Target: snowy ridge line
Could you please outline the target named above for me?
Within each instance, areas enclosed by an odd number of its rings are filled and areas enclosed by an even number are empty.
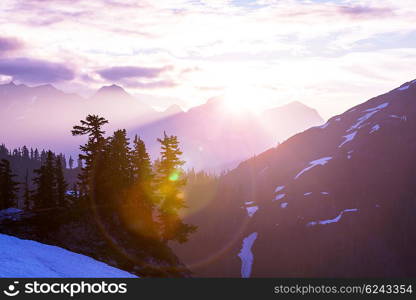
[[[412,84],[416,83],[416,80],[411,81],[409,84],[408,84],[398,88],[399,91],[403,91],[408,89]]]

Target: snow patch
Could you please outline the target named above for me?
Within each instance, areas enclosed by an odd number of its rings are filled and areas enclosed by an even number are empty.
[[[356,208],[352,208],[354,209],[346,209],[340,212],[339,215],[332,219],[325,220],[319,221],[312,221],[308,223],[307,224],[308,227],[318,225],[316,224],[324,225],[338,222],[342,217],[344,213],[349,212],[356,212],[359,210]]]
[[[358,121],[348,129],[347,132],[352,131],[352,130],[361,128],[361,125],[370,118],[376,113],[380,111],[382,109],[388,106],[390,104],[387,102],[372,108],[368,109],[363,112],[367,112],[366,114],[356,120]]]
[[[322,195],[329,195],[329,192],[321,192]]]
[[[365,110],[365,112],[369,112],[378,111],[382,109],[387,107],[390,104],[387,102],[384,103],[379,105],[373,108],[372,108]]]
[[[284,189],[286,187],[283,185],[281,186],[277,186],[275,190],[275,194],[276,193]]]
[[[371,128],[370,134],[374,132],[379,130],[380,129],[380,125],[377,124],[375,125]]]
[[[284,202],[280,204],[281,208],[286,208],[288,205],[288,203],[286,202]]]
[[[397,90],[404,91],[402,90],[407,90],[410,86],[411,85],[408,85],[401,87]]]
[[[17,278],[37,277],[44,278],[113,278],[117,277],[121,278],[136,277],[136,276],[103,263],[86,256],[69,251],[59,247],[47,245],[34,241],[21,239],[11,236],[0,234],[0,277]]]
[[[401,116],[396,115],[392,114],[393,115],[389,115],[390,117],[399,119],[403,121],[407,121],[407,117],[405,115]]]
[[[354,131],[354,132],[345,136],[342,137],[346,139],[337,147],[339,148],[343,146],[344,144],[349,142],[353,140],[357,133],[357,131]]]
[[[280,200],[286,196],[286,195],[287,194],[284,193],[276,195],[275,199],[272,201],[276,201]]]
[[[307,196],[312,194],[312,192],[308,192],[304,193],[304,196]]]
[[[243,239],[242,247],[238,255],[238,256],[241,260],[241,277],[244,278],[249,278],[251,274],[252,266],[254,258],[253,254],[251,250],[252,247],[257,237],[257,232],[254,232],[250,234],[250,235]]]
[[[294,178],[295,179],[299,178],[302,174],[308,171],[316,166],[321,165],[323,166],[324,165],[330,160],[333,158],[331,157],[325,157],[309,162],[309,166],[304,169],[297,174]]]
[[[355,150],[351,150],[347,152],[347,158],[350,159],[352,158],[352,154],[354,151]]]
[[[259,208],[257,207],[259,206],[252,206],[250,207],[246,207],[246,209],[247,213],[250,218],[254,215]]]

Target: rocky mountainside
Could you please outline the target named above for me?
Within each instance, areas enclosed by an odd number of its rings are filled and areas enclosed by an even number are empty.
[[[331,119],[324,125],[311,128],[292,137],[282,144],[240,164],[237,168],[221,178],[210,199],[202,199],[208,203],[205,208],[188,216],[188,221],[199,226],[199,230],[186,247],[175,245],[176,253],[198,276],[289,277],[412,277],[416,275],[416,264],[414,260],[416,214],[416,79],[387,93],[371,99]]]

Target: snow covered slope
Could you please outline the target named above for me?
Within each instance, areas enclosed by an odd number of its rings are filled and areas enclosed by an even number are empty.
[[[86,256],[71,252],[59,247],[47,245],[29,240],[24,240],[11,236],[0,234],[0,277],[6,277],[21,278],[25,277],[62,278],[72,278],[76,277],[89,278],[112,278],[110,277],[125,278],[136,277],[134,275],[107,265],[103,263]]]

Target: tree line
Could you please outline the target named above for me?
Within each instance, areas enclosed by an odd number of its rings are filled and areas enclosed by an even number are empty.
[[[14,207],[27,210],[31,209],[40,208],[43,206],[48,207],[46,203],[44,205],[37,201],[35,201],[37,192],[36,189],[38,178],[43,172],[44,166],[51,158],[58,163],[54,168],[57,172],[61,172],[63,174],[66,169],[66,159],[64,154],[56,154],[50,151],[34,149],[29,149],[25,146],[11,150],[7,149],[5,145],[0,145],[0,209]],[[70,157],[69,162],[73,165],[74,160]]]
[[[185,243],[190,233],[196,230],[195,226],[185,224],[179,215],[179,211],[186,206],[183,190],[186,184],[186,174],[182,168],[185,162],[181,158],[182,153],[177,136],[164,134],[158,140],[161,146],[160,158],[152,162],[143,141],[137,136],[130,142],[125,129],[116,130],[110,137],[105,137],[104,125],[108,124],[108,120],[96,115],[89,115],[74,126],[71,133],[75,136],[87,136],[87,143],[80,146],[81,153],[78,160],[79,173],[77,183],[69,188],[64,176],[65,165],[63,157],[48,151],[43,154],[40,167],[34,170],[34,177],[29,184],[27,173],[23,185],[24,209],[39,209],[55,207],[64,207],[86,211],[95,218],[107,223],[119,224],[136,233],[165,242],[172,240]],[[18,185],[7,161],[3,160],[0,169],[0,210],[15,205]],[[70,168],[74,167],[70,157]],[[33,157],[37,156],[33,150]],[[30,189],[31,184],[34,188]]]

